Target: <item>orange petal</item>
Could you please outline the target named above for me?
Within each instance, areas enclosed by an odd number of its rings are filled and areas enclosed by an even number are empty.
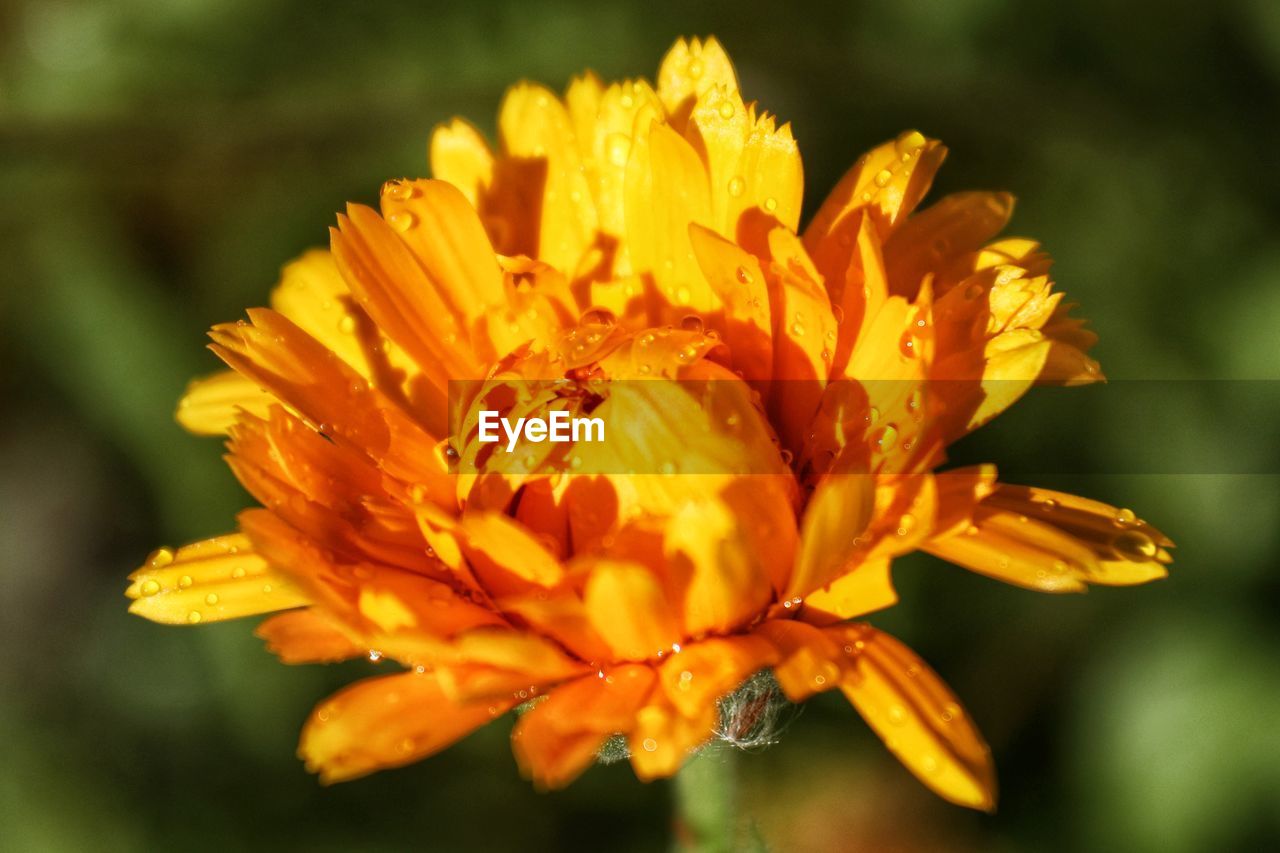
[[[681,713],[662,691],[654,690],[648,703],[636,712],[634,725],[628,737],[631,764],[638,778],[645,782],[674,775],[697,748],[708,741],[714,734],[719,717],[717,706],[714,702],[695,707],[690,714]]]
[[[126,595],[133,600],[129,612],[163,624],[193,624],[218,621],[297,607],[309,603],[309,597],[287,576],[274,569],[255,550],[246,536],[231,534],[205,540],[174,550],[163,547],[152,554],[145,565],[132,573]]]
[[[198,435],[222,435],[234,425],[242,411],[264,417],[274,398],[252,380],[234,371],[226,370],[192,381],[188,386],[176,410],[176,420],[187,430]]]
[[[578,676],[588,667],[568,656],[553,642],[534,633],[495,627],[484,627],[462,633],[430,663],[439,669],[442,686],[449,695],[460,700],[467,700],[511,694],[520,699],[527,698],[518,693]]]
[[[654,685],[655,677],[652,668],[638,665],[623,665],[575,680],[558,687],[545,699],[521,716],[512,733],[512,747],[522,773],[542,789],[558,788],[567,785],[595,761],[599,748],[611,735],[632,729],[636,712],[644,703]]]
[[[298,752],[311,772],[319,773],[324,784],[352,780],[378,770],[412,763],[442,750],[515,705],[514,701],[498,702],[456,703],[446,697],[434,675],[409,672],[359,681],[321,703],[303,728]]]
[[[591,561],[584,599],[590,621],[595,629],[614,651],[616,658],[624,660],[646,660],[667,652],[682,639],[676,618],[659,582],[648,568],[638,564],[596,559]]]
[[[779,657],[777,648],[765,638],[750,633],[719,638],[715,637],[684,646],[679,654],[671,656],[659,670],[660,681],[666,693],[679,712],[689,718],[696,718],[705,707],[715,707],[717,701],[734,690],[745,680],[755,673],[774,664]]]
[[[477,321],[491,311],[505,307],[506,300],[501,272],[493,249],[475,210],[462,193],[450,183],[437,180],[389,182],[381,191],[382,216],[413,254],[443,302],[471,337]]]
[[[367,650],[354,641],[332,621],[316,608],[305,608],[277,614],[261,623],[254,634],[266,642],[268,650],[286,664],[328,663],[346,660],[364,655]]]
[[[841,682],[842,691],[894,755],[924,783],[949,802],[987,811],[994,809],[996,794],[994,770],[986,743],[946,684],[912,651],[892,637],[862,624],[830,629],[832,636],[855,648]]]
[[[453,481],[448,477],[444,462],[429,434],[362,377],[286,318],[269,309],[252,309],[248,312],[253,324],[229,324],[216,327],[209,333],[215,342],[211,348],[230,366],[264,387],[299,411],[314,427],[336,441],[371,456],[388,474],[426,489],[432,499],[444,503],[452,500]]]
[[[465,512],[461,518],[459,526],[468,544],[466,550],[475,572],[492,594],[506,594],[530,585],[543,588],[554,587],[564,579],[564,570],[558,558],[525,527],[499,512]]]
[[[349,204],[346,215],[338,215],[338,228],[331,230],[331,247],[337,265],[353,294],[374,322],[412,358],[436,392],[442,412],[448,379],[476,378],[483,374],[468,345],[471,331],[465,317],[459,315],[443,290],[451,284],[433,280],[397,230],[371,208]],[[396,220],[396,226],[410,230],[424,227],[408,216]],[[459,203],[465,206],[465,200],[458,194]]]

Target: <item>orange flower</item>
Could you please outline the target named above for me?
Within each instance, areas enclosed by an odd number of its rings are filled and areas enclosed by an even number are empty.
[[[301,756],[329,782],[419,760],[519,705],[512,745],[522,771],[542,787],[566,785],[620,735],[642,780],[669,775],[710,738],[743,741],[761,716],[727,696],[765,669],[791,702],[838,687],[908,768],[947,800],[982,809],[994,805],[994,776],[986,744],[947,686],[903,644],[855,618],[895,603],[890,561],[918,548],[1000,580],[1051,593],[1162,578],[1171,542],[1128,511],[1056,492],[999,484],[992,466],[937,472],[946,445],[990,420],[1035,383],[1090,383],[1102,377],[1085,352],[1094,340],[1051,288],[1048,257],[1031,240],[993,240],[1012,214],[1011,197],[983,191],[949,196],[916,213],[946,149],[913,131],[874,149],[854,165],[801,233],[802,166],[790,128],[742,100],[731,63],[717,42],[679,41],[663,61],[656,84],[575,78],[563,99],[531,83],[513,87],[500,109],[498,153],[460,119],[436,130],[429,147],[433,180],[395,180],[382,187],[381,212],[351,204],[331,233],[331,251],[313,251],[286,267],[268,308],[212,330],[213,349],[233,370],[192,383],[177,415],[195,433],[227,434],[231,469],[263,507],[242,513],[238,533],[155,554],[131,578],[132,612],[180,625],[277,612],[258,632],[285,663],[391,658],[404,670],[358,682],[320,705],[302,731]],[[528,444],[513,456],[478,441],[475,418],[484,406],[521,418],[557,411],[608,416],[614,438],[598,444]]]

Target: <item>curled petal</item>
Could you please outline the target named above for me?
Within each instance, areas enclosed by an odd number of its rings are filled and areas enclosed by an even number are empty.
[[[413,763],[444,749],[512,707],[515,701],[456,703],[446,696],[433,673],[410,672],[358,681],[320,704],[304,727],[298,749],[309,770],[318,774],[325,785],[357,778],[377,770]]]
[[[557,687],[549,696],[520,717],[512,734],[512,747],[522,773],[540,787],[546,789],[564,787],[595,761],[599,748],[611,735],[629,731],[634,724],[637,710],[645,704],[656,679],[651,668],[639,665],[623,665],[580,678]]]
[[[267,648],[285,664],[328,663],[341,661],[364,655],[368,650],[355,641],[317,608],[304,608],[278,614],[264,621],[254,633],[266,642]]]
[[[432,135],[429,147],[429,160],[432,173],[435,178],[448,182],[458,189],[473,207],[478,207],[482,195],[492,183],[494,167],[493,155],[483,137],[471,124],[460,118],[454,119],[437,127]]]

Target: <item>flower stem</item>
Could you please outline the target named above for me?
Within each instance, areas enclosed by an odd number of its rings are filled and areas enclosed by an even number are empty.
[[[704,749],[690,759],[675,777],[673,787],[674,807],[674,849],[680,853],[719,853],[738,850],[736,754],[732,749],[718,749],[713,746]]]

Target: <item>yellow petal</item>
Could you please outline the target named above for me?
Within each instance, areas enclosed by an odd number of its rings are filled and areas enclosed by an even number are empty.
[[[699,96],[717,86],[729,91],[737,91],[738,84],[732,63],[722,47],[713,36],[703,42],[696,38],[689,40],[679,39],[663,58],[657,77],[658,93],[673,123],[681,128]]]
[[[187,430],[198,435],[217,435],[226,433],[236,422],[242,411],[261,417],[265,416],[274,398],[250,379],[228,370],[194,380],[188,386],[176,410],[176,420]]]
[[[1023,587],[1045,592],[1084,592],[1089,577],[1097,571],[1097,561],[1093,553],[1080,541],[1052,526],[1016,513],[984,508],[975,514],[973,523],[962,532],[928,541],[923,547],[928,552],[987,576]]]
[[[857,617],[892,606],[899,600],[891,581],[889,558],[879,558],[863,562],[820,589],[810,593],[805,597],[801,618],[812,624],[823,625]]]
[[[690,144],[669,127],[655,122],[647,130],[637,129],[627,167],[625,190],[626,234],[634,272],[651,274],[662,296],[671,307],[667,315],[668,322],[692,311],[710,311],[718,307],[718,301],[700,271],[690,242],[689,229],[691,223],[710,225],[709,188],[705,168]]]
[[[666,558],[669,571],[687,576],[683,592],[684,616],[684,633],[695,636],[711,633],[724,633],[740,625],[762,610],[772,597],[772,590],[765,567],[760,563],[739,519],[720,501],[698,501],[687,504],[672,519],[665,538]]]
[[[665,598],[660,584],[647,567],[638,564],[596,559],[592,561],[583,600],[593,627],[614,651],[616,660],[646,660],[667,652],[682,639],[671,605]]]
[[[835,580],[848,572],[850,560],[862,544],[861,537],[871,519],[874,506],[874,482],[871,476],[863,474],[832,473],[825,476],[819,483],[808,504],[801,525],[800,543],[791,577],[783,598],[803,597]]]
[[[351,780],[378,770],[412,763],[442,750],[512,707],[516,701],[455,703],[444,694],[434,674],[410,672],[358,681],[318,705],[300,735],[299,753],[310,771],[318,773],[325,784]]]
[[[965,192],[946,196],[905,221],[893,233],[884,247],[885,265],[896,292],[903,296],[913,291],[928,273],[944,268],[952,258],[963,257],[978,250],[1006,226],[1013,213],[1014,199],[1011,194],[996,192]],[[940,287],[939,295],[946,291]]]
[[[463,195],[471,206],[478,208],[483,194],[493,181],[494,158],[484,138],[471,124],[460,118],[456,118],[434,128],[429,147],[429,158],[432,175],[455,186]]]
[[[272,292],[271,306],[343,359],[346,363],[367,377],[372,375],[367,349],[362,343],[362,327],[369,320],[356,304],[329,251],[314,249],[288,264],[282,270],[280,282]]]
[[[895,639],[864,624],[830,630],[855,648],[840,686],[846,696],[894,755],[925,784],[952,803],[989,811],[995,807],[996,788],[994,770],[987,745],[949,688],[916,654]]]
[[[1165,577],[1172,558],[1168,550],[1174,545],[1165,535],[1130,511],[1100,502],[1052,490],[1002,484],[983,502],[983,507],[1026,516],[1071,536],[1093,552],[1096,562],[1087,578],[1088,582],[1106,585],[1134,585]]]
[[[197,624],[271,612],[306,605],[310,600],[289,577],[273,569],[254,550],[246,536],[231,534],[201,541],[175,550],[163,548],[153,553],[146,564],[130,575],[131,584],[125,594],[133,600],[129,612],[163,624]]]
[[[740,218],[745,211],[755,209],[791,230],[798,228],[803,192],[803,176],[799,151],[788,124],[777,127],[774,117],[764,114],[757,116],[754,105],[745,105],[737,90],[714,87],[699,96],[686,133],[706,164],[711,185],[712,221],[719,233],[732,239],[737,236]]]
[[[720,236],[710,229],[695,224],[690,227],[691,244],[700,267],[709,285],[724,307],[722,335],[731,352],[734,369],[760,390],[772,375],[773,365],[772,329],[768,285],[757,259],[735,243]]]
[[[574,129],[563,103],[551,92],[535,84],[521,83],[509,89],[500,109],[499,128],[504,153],[507,157],[542,164],[544,176],[540,204],[541,210],[536,257],[561,270],[575,270],[583,254],[595,238],[597,218]]]
[[[927,191],[938,168],[946,155],[945,147],[915,131],[907,131],[893,141],[882,144],[866,154],[848,171],[826,199],[806,230],[804,236],[805,245],[828,284],[843,281],[864,210],[875,226],[882,243],[905,220]],[[901,294],[911,298],[920,281],[915,281]]]

